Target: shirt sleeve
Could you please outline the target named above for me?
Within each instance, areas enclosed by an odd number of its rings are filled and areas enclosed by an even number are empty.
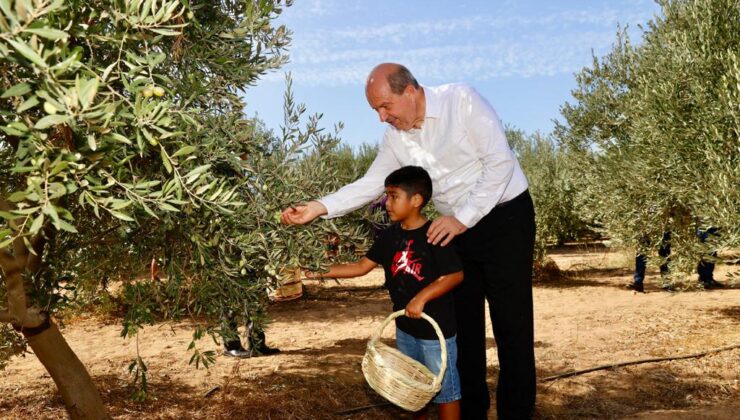
[[[453,246],[450,245],[446,246],[434,245],[430,244],[434,258],[438,268],[439,274],[441,276],[458,272],[463,270],[462,263],[458,255]]]
[[[387,238],[387,232],[382,232],[373,244],[365,256],[367,258],[379,265],[383,267],[385,251],[388,249]]]
[[[367,204],[382,194],[384,187],[384,180],[391,172],[397,169],[401,166],[392,150],[388,144],[388,136],[384,134],[384,138],[379,147],[377,156],[363,177],[318,200],[321,203],[327,208],[327,214],[321,217],[327,219],[342,216]]]
[[[514,172],[516,163],[516,159],[507,141],[504,129],[497,114],[491,105],[474,88],[467,87],[461,92],[459,122],[467,130],[469,139],[480,158],[482,165],[482,173],[471,190],[462,207],[455,210],[455,216],[458,220],[469,228],[474,226],[499,203]]]

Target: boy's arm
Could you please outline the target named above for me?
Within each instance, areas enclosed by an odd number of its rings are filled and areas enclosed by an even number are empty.
[[[407,317],[416,319],[420,318],[426,303],[442,296],[449,292],[462,282],[463,278],[463,271],[457,272],[441,276],[432,283],[420,291],[409,303],[404,310]]]
[[[364,257],[356,262],[352,263],[331,265],[327,273],[306,272],[306,278],[322,278],[326,277],[333,278],[348,278],[361,276],[366,274],[378,265],[378,264],[366,257]]]

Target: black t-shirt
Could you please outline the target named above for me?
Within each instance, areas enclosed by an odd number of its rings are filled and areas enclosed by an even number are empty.
[[[445,247],[428,243],[426,234],[432,221],[429,221],[421,227],[411,230],[403,230],[398,222],[382,232],[367,254],[367,258],[383,266],[385,273],[385,286],[389,291],[394,311],[404,309],[413,297],[441,276],[462,271],[462,265],[453,247],[449,245]],[[450,292],[425,304],[424,312],[437,321],[446,339],[456,335],[456,321],[452,293]],[[431,324],[422,319],[411,319],[407,317],[397,317],[396,324],[399,329],[417,338],[424,339],[438,339]]]

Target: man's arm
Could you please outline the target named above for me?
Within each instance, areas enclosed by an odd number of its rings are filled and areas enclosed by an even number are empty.
[[[366,274],[378,265],[378,264],[366,257],[364,257],[357,262],[344,264],[338,264],[330,266],[328,272],[324,273],[306,272],[306,278],[347,278],[358,277]]]
[[[384,181],[387,175],[401,166],[387,142],[387,136],[379,146],[377,156],[364,176],[354,182],[343,187],[337,191],[318,200],[311,201],[307,203],[290,207],[284,210],[281,215],[282,222],[286,224],[305,224],[321,216],[332,218],[342,216],[367,204],[382,194],[384,186]]]
[[[404,310],[407,317],[416,319],[420,318],[426,303],[430,301],[438,298],[450,292],[463,281],[463,271],[457,272],[441,276],[431,284],[420,291],[409,303]]]

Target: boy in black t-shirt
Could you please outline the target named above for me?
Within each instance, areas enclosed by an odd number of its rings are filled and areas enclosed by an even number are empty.
[[[369,272],[379,264],[384,266],[386,285],[392,299],[394,311],[404,309],[407,317],[396,318],[396,344],[400,351],[424,364],[434,373],[439,373],[441,361],[440,343],[432,326],[421,318],[421,313],[425,312],[437,322],[445,337],[448,355],[447,367],[440,392],[432,401],[438,404],[439,417],[444,420],[460,418],[460,384],[457,370],[456,323],[453,300],[450,293],[463,279],[462,265],[452,246],[444,247],[428,243],[426,233],[431,223],[420,212],[432,196],[432,182],[427,172],[422,168],[414,166],[406,166],[395,171],[386,178],[385,185],[387,197],[386,208],[391,221],[397,222],[382,233],[364,258],[357,262],[349,264],[332,265],[327,273],[306,273],[309,278],[323,277],[344,278],[361,276]],[[426,418],[426,409],[414,414],[416,418]]]

